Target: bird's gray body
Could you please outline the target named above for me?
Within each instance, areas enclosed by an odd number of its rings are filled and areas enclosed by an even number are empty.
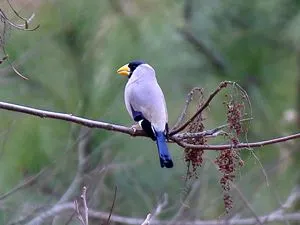
[[[135,69],[127,83],[125,88],[125,92],[124,97],[127,110],[134,120],[133,110],[142,113],[143,117],[149,121],[150,121],[153,127],[157,131],[165,131],[166,123],[168,122],[168,118],[166,105],[163,93],[160,87],[157,82],[156,77],[155,71],[150,65],[146,64],[142,64]]]

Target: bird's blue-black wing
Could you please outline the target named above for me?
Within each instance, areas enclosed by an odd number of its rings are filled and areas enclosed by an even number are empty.
[[[134,110],[132,106],[131,105],[132,114],[134,121],[139,122],[142,128],[151,139],[155,141],[156,140],[156,136],[153,130],[151,123],[146,119],[145,118],[141,112]]]

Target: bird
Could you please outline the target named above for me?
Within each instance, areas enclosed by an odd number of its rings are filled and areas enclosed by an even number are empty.
[[[128,80],[124,92],[125,107],[133,120],[138,123],[145,132],[152,140],[156,142],[161,167],[172,168],[174,164],[170,155],[167,144],[168,126],[168,114],[164,95],[157,81],[155,71],[152,66],[141,60],[134,60],[117,69],[117,73],[124,76],[127,76]]]

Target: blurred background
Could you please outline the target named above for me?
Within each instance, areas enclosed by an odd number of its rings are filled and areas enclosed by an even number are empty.
[[[294,133],[299,130],[300,122],[296,116],[300,109],[300,18],[299,1],[293,0],[238,1],[202,0],[100,0],[74,0],[70,1],[54,0],[42,1],[34,0],[10,0],[12,5],[19,14],[27,18],[36,13],[30,26],[41,25],[36,31],[21,31],[7,26],[5,35],[1,26],[1,45],[5,44],[6,52],[14,66],[30,80],[24,80],[14,73],[7,61],[0,65],[0,95],[2,101],[58,112],[68,113],[91,119],[131,126],[132,122],[123,104],[123,92],[127,79],[116,74],[118,68],[134,59],[143,59],[156,69],[158,79],[166,97],[170,126],[174,125],[185,103],[186,96],[193,87],[202,87],[206,96],[224,80],[236,81],[247,91],[252,104],[252,120],[248,130],[248,141],[257,141]],[[197,171],[198,178],[185,179],[187,168],[184,158],[183,149],[174,144],[168,144],[175,163],[174,169],[160,169],[155,144],[148,138],[134,138],[127,135],[96,129],[91,130],[67,122],[34,117],[23,114],[0,110],[0,197],[32,176],[39,175],[33,182],[27,184],[16,192],[0,200],[0,224],[25,224],[41,212],[60,202],[71,202],[79,196],[83,185],[88,186],[88,205],[94,210],[109,212],[113,203],[115,187],[117,191],[113,214],[135,218],[145,218],[167,194],[169,201],[157,218],[162,219],[190,220],[227,218],[231,216],[250,217],[254,215],[234,190],[234,207],[228,216],[224,214],[223,194],[219,181],[221,175],[213,162],[219,153],[210,151],[205,153],[205,162]],[[236,184],[257,215],[264,215],[280,207],[299,182],[299,142],[291,142],[255,149],[255,153],[245,150],[240,155],[246,164],[237,171]],[[205,130],[226,124],[226,112],[221,95],[213,103],[204,116]],[[12,11],[6,0],[0,0],[0,7],[9,19],[16,23],[23,23]],[[42,224],[66,224],[71,214],[58,217],[50,217]],[[78,171],[81,153],[86,157],[83,169]],[[89,224],[99,224],[99,220],[92,220]],[[79,224],[78,220],[74,219],[69,224]],[[221,138],[218,143],[226,143],[226,139]]]

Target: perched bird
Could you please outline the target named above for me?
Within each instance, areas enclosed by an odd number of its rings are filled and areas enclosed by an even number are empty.
[[[125,88],[124,96],[126,108],[128,112],[134,121],[138,122],[147,135],[156,141],[161,167],[172,168],[173,164],[166,142],[166,137],[168,134],[168,117],[166,105],[163,93],[157,82],[155,71],[150,65],[142,61],[133,61],[118,69],[117,73],[128,77],[129,78]]]

